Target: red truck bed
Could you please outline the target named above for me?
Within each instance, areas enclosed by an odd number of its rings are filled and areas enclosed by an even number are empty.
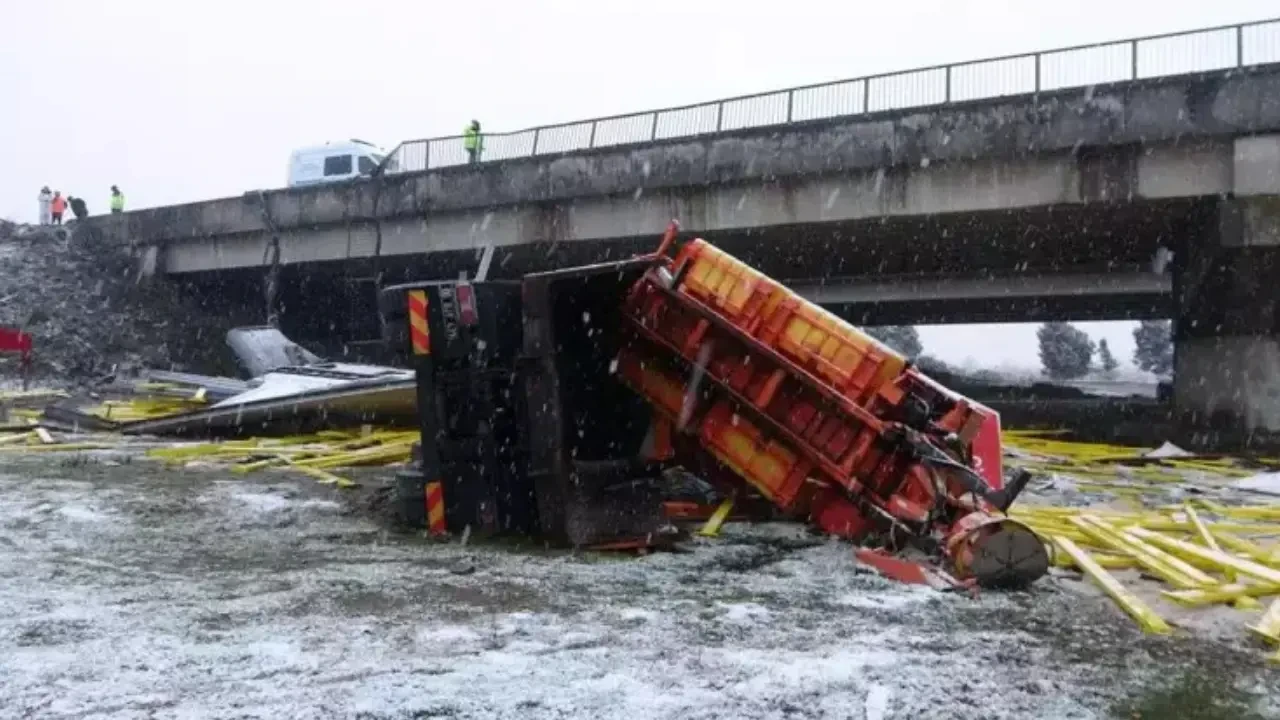
[[[807,518],[829,532],[860,539],[876,534],[907,538],[950,554],[958,571],[991,582],[1010,582],[1044,572],[1043,547],[1030,531],[1002,515],[1014,492],[1002,491],[999,476],[998,418],[992,411],[942,387],[913,368],[906,359],[859,330],[704,241],[692,239],[672,257],[665,254],[631,287],[622,311],[632,336],[620,346],[618,376],[648,401],[686,442],[674,443],[677,455],[705,453],[787,512]],[[974,462],[975,446],[985,450],[983,461]]]

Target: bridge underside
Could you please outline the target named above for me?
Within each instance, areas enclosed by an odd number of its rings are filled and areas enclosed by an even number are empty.
[[[1089,292],[1076,295],[1028,296],[1015,295],[990,299],[968,298],[942,298],[905,301],[849,303],[831,302],[817,298],[818,302],[831,311],[857,325],[896,325],[1072,321],[1096,321],[1166,319],[1174,314],[1173,292],[1145,292],[1103,293]]]
[[[709,240],[860,324],[900,324],[1130,319],[1171,316],[1171,283],[1149,271],[1159,247],[1177,250],[1195,242],[1215,216],[1211,200],[1166,200],[1104,205],[1042,207],[1019,210],[806,225],[705,234]],[[335,353],[344,345],[370,343],[379,337],[374,279],[380,275],[382,285],[476,273],[480,259],[477,251],[454,251],[281,266],[276,301],[283,328],[302,341],[318,343]],[[654,249],[662,228],[654,228],[652,235],[612,240],[539,243],[496,250],[489,277],[513,278],[529,272],[622,258]],[[241,303],[259,298],[266,318],[265,268],[252,268],[170,276],[213,304],[232,297]]]
[[[871,220],[801,224],[700,233],[705,238],[771,276],[788,279],[925,275],[967,276],[998,272],[1097,270],[1148,264],[1158,246],[1172,247],[1195,238],[1214,219],[1215,197],[1100,204],[1047,206],[1013,210],[879,218]],[[654,227],[650,233],[636,237],[552,243],[536,242],[497,249],[490,273],[496,277],[516,277],[531,272],[628,257],[654,249],[663,227]],[[385,257],[381,266],[387,277],[408,281],[425,277],[451,276],[477,268],[479,251],[465,250]],[[308,269],[374,267],[371,258],[299,265]]]

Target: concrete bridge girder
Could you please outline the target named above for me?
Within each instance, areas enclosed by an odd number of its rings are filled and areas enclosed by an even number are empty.
[[[1208,141],[1195,144],[1143,148],[1139,151],[1119,151],[1124,161],[1101,166],[1091,157],[1064,153],[1032,156],[1016,160],[984,159],[907,168],[876,169],[837,176],[817,176],[768,183],[672,189],[580,200],[552,205],[524,205],[383,219],[381,255],[389,256],[481,248],[488,244],[501,248],[536,242],[580,242],[652,235],[674,217],[690,232],[748,231],[778,226],[804,226],[881,217],[922,216],[1108,201],[1107,188],[1130,187],[1136,191],[1124,200],[1190,197],[1231,193],[1236,150],[1232,141]],[[266,263],[267,229],[239,234],[166,241],[161,265],[166,273],[179,273],[258,266]],[[375,222],[353,219],[342,224],[281,230],[281,263],[289,264],[373,257],[377,246]],[[1280,135],[1261,139],[1280,147]],[[1087,196],[1092,187],[1099,197]],[[1260,138],[1247,138],[1255,146]]]

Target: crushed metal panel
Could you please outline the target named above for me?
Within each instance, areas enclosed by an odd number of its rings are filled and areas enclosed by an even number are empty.
[[[337,387],[308,391],[289,396],[210,408],[159,419],[139,421],[120,425],[122,433],[134,435],[149,434],[186,436],[287,434],[305,430],[373,423],[392,425],[411,425],[417,418],[415,383],[411,380],[400,379],[393,382],[351,383]]]
[[[252,377],[258,377],[272,370],[282,367],[308,365],[323,362],[321,358],[285,336],[278,328],[266,326],[232,328],[227,334],[226,339],[227,345],[231,348],[242,368]]]

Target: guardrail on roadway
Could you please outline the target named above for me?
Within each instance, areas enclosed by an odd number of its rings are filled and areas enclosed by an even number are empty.
[[[671,108],[545,126],[507,133],[485,133],[482,159],[486,162],[647,142],[743,129],[963,102],[1102,84],[1276,63],[1280,63],[1280,19],[1269,20],[951,64],[800,87]],[[464,164],[468,161],[461,136],[404,141],[388,156],[387,173],[404,173]]]

